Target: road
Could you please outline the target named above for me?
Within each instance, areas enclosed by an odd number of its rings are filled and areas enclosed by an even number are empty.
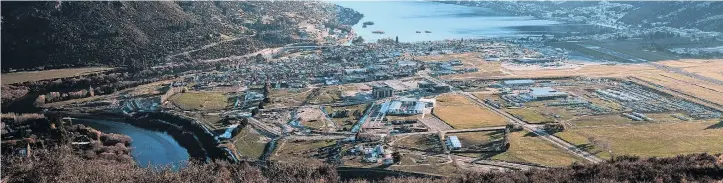
[[[260,121],[252,117],[248,117],[250,118],[247,118],[250,125],[252,125],[256,129],[258,130],[277,137],[282,135],[282,134],[279,128],[276,128]]]
[[[662,70],[679,74],[684,75],[701,80],[706,81],[720,85],[723,85],[723,81],[717,79],[704,76],[698,74],[685,71],[683,69],[679,68],[670,67],[662,64],[652,62],[646,63],[660,70]]]
[[[480,128],[468,129],[448,130],[437,131],[417,132],[407,133],[395,134],[392,136],[405,136],[416,135],[431,134],[435,134],[440,132],[445,133],[455,133],[468,132],[487,131],[491,131],[504,130],[506,126],[500,126],[496,127],[490,127]]]
[[[422,71],[418,73],[426,79],[436,84],[450,87],[451,91],[455,93],[461,94],[472,100],[476,104],[487,108],[492,111],[501,115],[510,121],[521,126],[525,129],[535,134],[539,137],[561,148],[566,150],[571,153],[591,162],[596,163],[604,162],[604,160],[596,156],[578,148],[574,145],[567,142],[557,137],[551,135],[539,129],[541,125],[535,125],[529,124],[514,117],[508,113],[500,110],[489,105],[485,103],[481,100],[475,96],[466,92],[459,90],[444,82],[436,78],[429,76],[426,71]]]

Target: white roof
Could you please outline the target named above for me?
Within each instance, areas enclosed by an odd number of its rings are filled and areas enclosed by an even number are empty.
[[[448,142],[450,143],[452,147],[456,148],[460,148],[462,147],[461,143],[458,138],[457,136],[449,136],[448,138]]]

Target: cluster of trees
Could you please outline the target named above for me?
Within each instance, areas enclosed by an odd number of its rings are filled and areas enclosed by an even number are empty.
[[[81,98],[90,97],[94,96],[94,88],[90,87],[89,89],[85,89],[77,91],[65,92],[64,93],[58,92],[51,92],[45,95],[39,95],[37,99],[36,100],[36,104],[51,103],[53,102]]]
[[[548,133],[553,134],[559,132],[561,132],[565,130],[565,126],[561,123],[555,122],[551,123],[547,123],[543,125],[543,130],[544,130]]]

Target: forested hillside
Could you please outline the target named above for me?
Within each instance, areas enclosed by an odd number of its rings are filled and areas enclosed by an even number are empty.
[[[95,65],[145,67],[164,61],[167,56],[209,45],[223,47],[224,53],[208,52],[200,52],[197,58],[203,58],[248,53],[267,47],[305,41],[302,37],[309,32],[298,27],[301,25],[317,25],[335,26],[343,24],[355,24],[362,16],[352,10],[342,8],[329,3],[313,2],[80,2],[50,1],[48,2],[2,2],[2,70],[35,68],[41,69]]]

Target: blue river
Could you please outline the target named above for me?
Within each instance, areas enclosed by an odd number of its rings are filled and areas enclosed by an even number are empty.
[[[76,124],[82,124],[106,133],[111,133],[122,134],[130,136],[132,139],[130,146],[132,148],[131,155],[140,167],[144,167],[153,166],[151,167],[168,166],[172,166],[173,169],[177,169],[188,161],[190,156],[185,148],[184,148],[168,134],[161,132],[153,131],[140,128],[125,123],[106,120],[84,119],[76,119],[72,121]]]

